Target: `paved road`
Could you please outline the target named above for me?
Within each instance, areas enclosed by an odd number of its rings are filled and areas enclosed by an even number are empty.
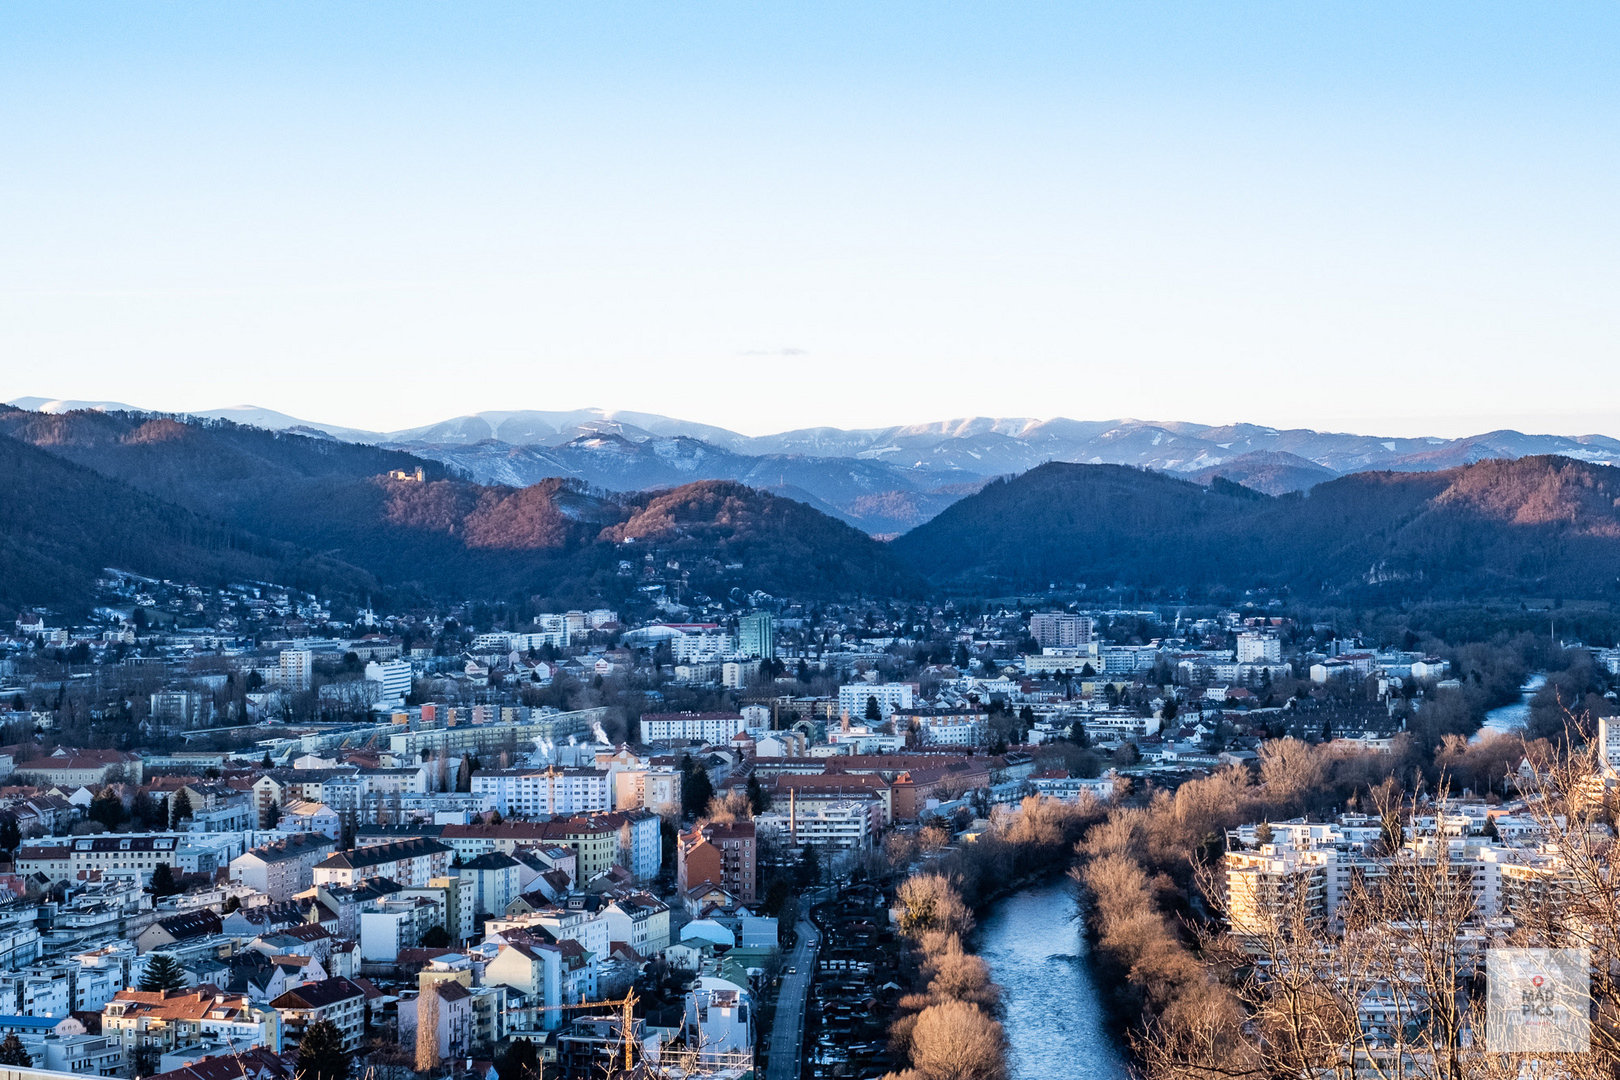
[[[784,968],[796,969],[796,974],[785,974],[782,979],[771,1037],[769,1062],[765,1080],[799,1080],[802,1048],[803,1019],[807,996],[814,970],[816,950],[819,944],[819,933],[808,918],[801,918],[797,925],[798,941]]]

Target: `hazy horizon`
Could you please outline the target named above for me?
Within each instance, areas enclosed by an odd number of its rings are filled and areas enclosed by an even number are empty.
[[[636,413],[649,414],[683,422],[719,428],[747,437],[762,437],[796,430],[825,429],[852,431],[885,429],[890,427],[919,428],[984,420],[1023,420],[1036,424],[1062,419],[1086,423],[1118,421],[1147,424],[1191,424],[1216,428],[1244,424],[1281,430],[1309,429],[1328,434],[1397,438],[1423,438],[1458,439],[1500,430],[1515,430],[1524,434],[1575,437],[1602,435],[1620,438],[1620,423],[1614,435],[1600,429],[1546,428],[1497,422],[1452,430],[1417,429],[1396,431],[1367,427],[1313,427],[1303,424],[1266,424],[1242,418],[1214,422],[1184,417],[1087,416],[968,413],[855,427],[829,424],[747,428],[690,417],[639,409],[610,408],[595,404],[568,407],[532,408],[509,406],[434,417],[422,422],[375,428],[354,423],[345,418],[301,414],[282,409],[271,410],[308,423],[383,435],[416,429],[476,415],[530,412],[565,413],[601,411],[612,417]],[[236,409],[272,409],[263,403],[251,402],[183,408],[97,398],[55,398],[42,395],[18,395],[3,400],[10,405],[26,400],[26,408],[60,411],[56,406],[111,407],[123,406],[141,412],[195,414],[221,413]]]

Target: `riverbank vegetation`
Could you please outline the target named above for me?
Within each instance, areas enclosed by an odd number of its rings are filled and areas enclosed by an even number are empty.
[[[1473,871],[1432,823],[1422,824],[1392,781],[1374,793],[1374,816],[1387,818],[1409,846],[1382,849],[1383,871],[1353,876],[1331,919],[1307,899],[1306,889],[1283,894],[1258,911],[1247,907],[1237,929],[1229,923],[1217,866],[1209,864],[1197,887],[1210,909],[1182,940],[1159,914],[1141,914],[1154,897],[1140,865],[1117,853],[1090,860],[1082,871],[1111,964],[1129,965],[1128,980],[1145,1007],[1131,1030],[1131,1045],[1147,1080],[1214,1080],[1239,1076],[1433,1077],[1437,1080],[1498,1080],[1552,1071],[1568,1080],[1612,1079],[1620,1065],[1620,913],[1614,886],[1615,793],[1605,788],[1594,746],[1571,744],[1536,755],[1524,813],[1533,819],[1555,861],[1532,860],[1545,871],[1542,887],[1519,891],[1500,922],[1482,923],[1478,895],[1465,883]],[[1587,949],[1576,974],[1591,996],[1572,1015],[1591,1045],[1575,1054],[1548,1046],[1508,1055],[1490,1047],[1488,1023],[1515,1023],[1487,1017],[1486,948]],[[1133,935],[1131,921],[1152,925]]]
[[[1472,745],[1457,735],[1444,739],[1427,764],[1410,755],[1342,754],[1289,739],[1264,744],[1257,774],[1237,767],[1152,795],[1143,805],[1117,806],[1079,843],[1073,877],[1081,887],[1103,987],[1148,1080],[1205,1080],[1243,1075],[1384,1074],[1372,1061],[1415,1055],[1449,1080],[1492,1075],[1484,1053],[1463,1046],[1480,1021],[1482,982],[1467,951],[1478,930],[1474,896],[1456,888],[1450,850],[1442,837],[1430,847],[1438,857],[1411,860],[1407,869],[1354,882],[1336,927],[1317,915],[1284,906],[1269,934],[1248,931],[1241,942],[1226,931],[1220,866],[1225,828],[1352,809],[1385,821],[1388,835],[1407,837],[1420,797],[1450,791],[1452,776],[1497,777],[1529,758],[1530,813],[1587,886],[1563,894],[1556,911],[1514,912],[1516,944],[1582,944],[1600,939],[1613,954],[1620,922],[1609,864],[1616,805],[1596,797],[1593,750],[1579,738],[1580,717],[1565,715],[1569,739],[1528,741],[1507,735]],[[1365,996],[1393,987],[1412,996],[1392,1006],[1424,1021],[1371,1035],[1358,1013]],[[1608,1066],[1620,1060],[1620,1034],[1609,1032]],[[1421,957],[1418,976],[1407,968]]]
[[[999,809],[985,833],[952,849],[941,829],[890,839],[888,862],[913,871],[898,889],[896,907],[905,948],[904,989],[891,1029],[890,1050],[904,1067],[893,1080],[1002,1080],[1007,1074],[1005,1038],[998,1020],[1002,995],[983,960],[970,953],[975,912],[1038,876],[1067,867],[1082,890],[1102,988],[1136,1058],[1154,1080],[1217,1075],[1189,1063],[1225,1060],[1235,1075],[1253,1072],[1242,1058],[1217,1055],[1256,1015],[1227,953],[1213,947],[1209,928],[1220,925],[1219,901],[1198,888],[1198,877],[1222,857],[1228,828],[1307,815],[1325,818],[1347,810],[1379,815],[1429,792],[1468,789],[1491,797],[1507,794],[1507,779],[1525,757],[1554,761],[1565,745],[1579,746],[1609,709],[1607,676],[1581,651],[1550,650],[1545,640],[1523,635],[1450,647],[1429,641],[1450,660],[1459,686],[1394,704],[1405,712],[1407,729],[1388,753],[1345,751],[1339,746],[1286,737],[1263,742],[1256,764],[1230,767],[1167,790],[1147,786],[1112,804],[1027,799],[1016,809]],[[1549,670],[1548,685],[1533,701],[1526,738],[1507,735],[1471,739],[1487,710],[1515,700],[1533,662]]]
[[[1086,829],[1104,819],[1104,806],[1088,796],[1076,804],[1031,797],[1015,808],[997,808],[988,831],[950,851],[926,843],[920,852],[902,846],[893,853],[904,858],[921,853],[921,864],[897,889],[896,907],[906,948],[903,972],[908,984],[890,1031],[890,1052],[910,1065],[890,1080],[1003,1080],[1007,1074],[1006,1043],[998,1017],[1001,995],[984,960],[968,951],[977,910],[1035,877],[1066,866]]]

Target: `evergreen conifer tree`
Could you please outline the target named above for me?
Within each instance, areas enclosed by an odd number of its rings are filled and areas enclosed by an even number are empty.
[[[153,953],[139,982],[139,991],[148,992],[182,989],[186,986],[186,975],[180,963],[173,955],[166,953]]]
[[[104,789],[93,798],[88,813],[89,818],[106,826],[109,831],[114,830],[127,819],[127,815],[122,799],[112,788],[108,787]]]
[[[171,827],[175,827],[181,820],[190,819],[195,815],[189,796],[185,791],[181,790],[174,797],[171,808]]]
[[[34,1068],[34,1062],[26,1047],[22,1044],[16,1033],[10,1033],[0,1044],[0,1065],[29,1069]]]
[[[499,1080],[538,1080],[541,1074],[541,1069],[534,1043],[527,1039],[518,1039],[513,1042],[506,1052],[497,1058],[495,1064]]]
[[[153,869],[149,890],[153,896],[159,898],[172,895],[180,891],[179,886],[174,877],[171,866],[167,863],[160,863]]]
[[[344,1047],[342,1033],[331,1021],[323,1020],[310,1025],[306,1030],[300,1043],[295,1080],[349,1080],[351,1072],[351,1055]]]
[[[687,816],[695,817],[705,811],[714,795],[713,786],[706,771],[700,767],[694,769],[689,781],[683,784],[683,805]]]
[[[757,775],[750,773],[747,784],[747,794],[753,813],[757,815],[766,811],[770,808],[770,800],[761,785]]]

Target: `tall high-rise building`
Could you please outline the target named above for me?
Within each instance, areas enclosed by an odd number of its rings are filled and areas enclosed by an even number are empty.
[[[381,663],[373,661],[367,664],[364,678],[381,683],[379,696],[381,700],[403,703],[412,690],[413,669],[409,661],[394,660]]]
[[[1236,654],[1237,662],[1241,664],[1260,663],[1279,663],[1281,659],[1281,641],[1276,635],[1256,632],[1244,632],[1237,635]]]
[[[310,690],[312,683],[312,652],[308,650],[282,650],[279,656],[279,685],[281,689],[293,691]]]
[[[739,618],[737,648],[739,655],[747,657],[757,657],[761,659],[774,659],[774,620],[769,612],[758,612]]]
[[[1093,623],[1089,617],[1063,612],[1033,613],[1030,618],[1029,632],[1040,648],[1077,648],[1091,642],[1093,634]]]
[[[1601,760],[1600,764],[1612,778],[1620,771],[1620,718],[1605,717],[1598,720],[1598,743]]]

